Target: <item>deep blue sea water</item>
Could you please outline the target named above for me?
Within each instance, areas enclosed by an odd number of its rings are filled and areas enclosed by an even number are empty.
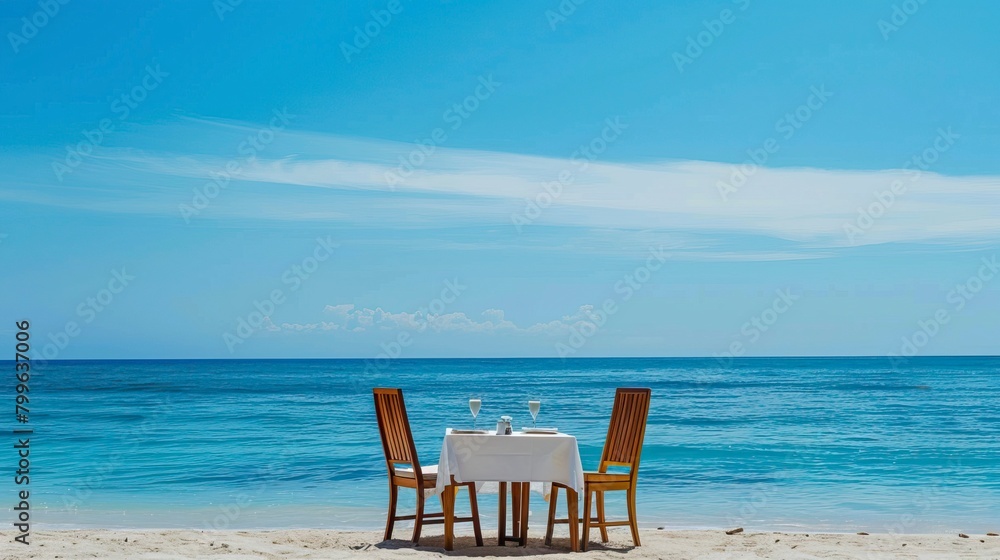
[[[997,405],[1000,358],[920,358],[894,372],[884,358],[744,359],[724,368],[713,359],[514,359],[396,360],[374,378],[358,360],[88,361],[52,363],[36,369],[31,381],[31,490],[35,527],[220,528],[382,528],[387,497],[387,484],[370,391],[373,385],[402,387],[422,462],[436,464],[445,426],[470,427],[469,395],[482,396],[481,427],[491,425],[502,413],[514,416],[516,426],[528,425],[528,396],[542,398],[539,425],[554,425],[578,437],[585,468],[597,467],[616,386],[649,386],[653,396],[640,472],[639,514],[642,525],[684,528],[741,526],[751,529],[899,532],[982,531],[1000,529],[1000,409]],[[13,519],[15,451],[5,445],[3,497],[8,519]],[[496,495],[480,497],[485,523],[495,528]],[[532,500],[532,525],[544,523],[545,504],[539,496]],[[623,512],[621,499],[608,499],[611,514]],[[402,508],[412,504],[412,493],[406,493]]]

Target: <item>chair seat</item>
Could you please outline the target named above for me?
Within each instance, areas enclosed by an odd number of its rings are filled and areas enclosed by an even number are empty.
[[[438,465],[421,465],[421,473],[424,481],[437,481]],[[413,468],[406,467],[395,468],[395,474],[402,478],[406,478],[415,479],[415,472]]]
[[[627,473],[602,473],[594,471],[584,471],[584,478],[585,482],[630,482],[630,475]]]

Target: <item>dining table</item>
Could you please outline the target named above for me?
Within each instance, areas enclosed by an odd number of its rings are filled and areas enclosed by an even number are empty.
[[[578,498],[583,491],[584,479],[582,463],[576,438],[570,434],[555,432],[498,434],[492,430],[469,434],[447,428],[442,446],[435,492],[440,494],[444,511],[445,550],[452,550],[454,542],[454,508],[456,487],[451,483],[477,482],[499,482],[498,545],[502,546],[511,540],[524,547],[527,542],[529,491],[531,483],[540,483],[546,499],[554,482],[566,489],[569,518],[570,546],[573,551],[579,551]],[[512,536],[506,534],[507,506],[506,494],[510,483]]]

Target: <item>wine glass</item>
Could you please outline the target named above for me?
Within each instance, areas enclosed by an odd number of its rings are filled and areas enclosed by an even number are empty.
[[[540,408],[540,400],[536,399],[528,400],[529,411],[532,417],[533,423],[533,428],[535,428],[537,416],[539,412]]]
[[[470,398],[469,403],[469,407],[474,419],[473,425],[473,429],[476,430],[476,423],[477,417],[481,407],[482,402],[480,398]]]

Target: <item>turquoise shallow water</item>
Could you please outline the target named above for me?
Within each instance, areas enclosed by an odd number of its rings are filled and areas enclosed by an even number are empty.
[[[616,386],[649,386],[654,392],[640,473],[639,516],[644,525],[678,528],[743,526],[748,528],[886,532],[986,531],[1000,529],[1000,410],[997,405],[1000,358],[922,358],[894,373],[886,359],[748,359],[723,367],[713,359],[615,359],[397,360],[373,377],[359,360],[133,361],[55,362],[36,370],[32,379],[32,505],[36,527],[223,528],[303,527],[378,528],[383,525],[387,486],[370,391],[374,385],[403,387],[422,463],[436,463],[445,426],[471,426],[467,400],[472,393],[482,396],[481,426],[488,426],[501,414],[513,415],[516,426],[527,425],[529,395],[542,398],[540,425],[555,425],[579,438],[585,468],[596,468]],[[480,498],[486,524],[494,524],[496,497]],[[2,487],[8,518],[13,519],[14,486],[9,479]],[[545,504],[534,498],[531,524],[542,523]],[[15,466],[15,452],[8,447],[0,462]],[[608,499],[611,512],[623,512],[622,501]]]

